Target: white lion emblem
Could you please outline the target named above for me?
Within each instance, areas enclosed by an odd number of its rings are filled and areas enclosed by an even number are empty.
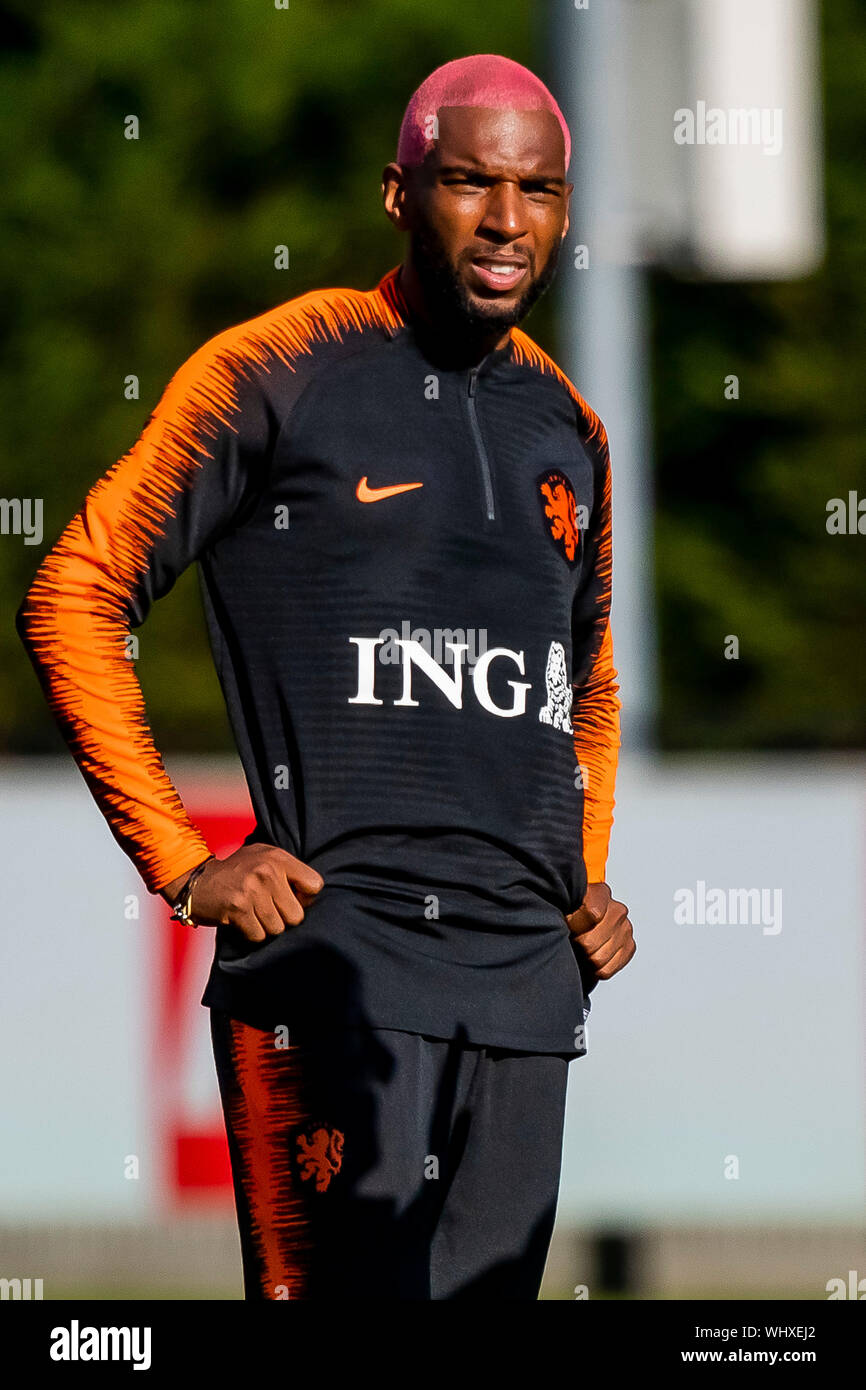
[[[546,668],[547,702],[539,711],[539,720],[573,735],[573,728],[571,716],[572,698],[572,689],[567,677],[565,652],[561,643],[555,641],[550,644]]]

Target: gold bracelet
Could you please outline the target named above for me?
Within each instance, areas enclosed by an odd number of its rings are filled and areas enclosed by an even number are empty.
[[[188,879],[184,888],[173,906],[173,910],[170,916],[170,920],[176,920],[187,926],[196,927],[200,924],[192,919],[191,912],[191,901],[194,884],[209,862],[216,857],[212,854],[193,870]]]

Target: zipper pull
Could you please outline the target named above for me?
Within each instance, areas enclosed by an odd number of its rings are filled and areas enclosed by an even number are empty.
[[[476,390],[478,369],[477,367],[470,370],[469,379],[469,396],[471,397],[475,396]]]

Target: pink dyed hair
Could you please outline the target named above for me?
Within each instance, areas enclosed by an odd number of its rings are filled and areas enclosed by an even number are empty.
[[[403,117],[398,143],[397,162],[407,166],[420,164],[436,141],[426,128],[441,107],[455,106],[551,110],[558,120],[563,134],[566,171],[570,162],[571,142],[569,130],[559,106],[544,83],[527,68],[504,56],[491,54],[479,54],[453,60],[435,69],[416,90],[410,99]]]

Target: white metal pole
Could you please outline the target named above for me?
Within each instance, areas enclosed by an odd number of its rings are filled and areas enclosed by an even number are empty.
[[[645,276],[638,263],[628,151],[630,78],[627,28],[630,5],[622,0],[591,0],[581,9],[570,0],[555,0],[549,10],[553,80],[572,133],[572,215],[556,289],[564,369],[604,422],[609,436],[612,464],[614,578],[612,621],[616,665],[620,675],[624,747],[636,750],[653,745],[657,695],[652,546],[652,494],[648,392],[648,342]],[[586,246],[588,265],[580,269],[580,246]]]

